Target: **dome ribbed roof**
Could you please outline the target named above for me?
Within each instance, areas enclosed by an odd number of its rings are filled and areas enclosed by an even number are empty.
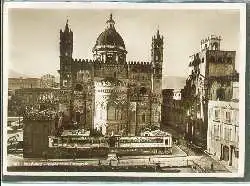
[[[109,28],[107,29],[103,32],[101,33],[97,39],[96,43],[96,47],[98,45],[111,45],[119,47],[119,46],[124,48],[125,50],[125,45],[123,40],[119,33],[113,28]]]
[[[111,13],[110,18],[107,22],[107,28],[98,36],[94,49],[98,46],[104,46],[106,45],[118,47],[123,47],[121,48],[125,49],[125,45],[123,40],[119,33],[116,30],[114,26],[115,23],[113,19],[112,20],[112,15]]]

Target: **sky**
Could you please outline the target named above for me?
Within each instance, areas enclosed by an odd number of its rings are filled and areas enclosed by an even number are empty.
[[[65,27],[66,20],[69,19],[69,25],[74,34],[74,45],[73,58],[85,58],[92,59],[92,49],[99,34],[104,31],[109,14],[112,13],[116,29],[123,39],[128,52],[127,57],[127,61],[150,61],[152,36],[156,34],[157,28],[164,37],[164,53],[163,76],[174,76],[187,77],[188,73],[189,56],[199,51],[200,45],[200,40],[207,37],[212,34],[222,36],[221,46],[221,50],[236,50],[236,63],[239,64],[239,57],[240,35],[240,15],[238,10],[155,10],[103,9],[105,10],[97,9],[34,9],[9,9],[8,16],[8,52],[8,61],[9,69],[19,73],[35,77],[50,73],[58,76],[57,70],[59,70],[59,31]]]

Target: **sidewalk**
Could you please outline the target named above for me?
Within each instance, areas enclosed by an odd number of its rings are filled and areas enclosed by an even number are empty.
[[[209,156],[202,156],[198,157],[194,160],[192,160],[202,168],[211,172],[215,172],[219,173],[220,172],[230,172],[227,168],[218,161]]]
[[[186,157],[187,155],[181,148],[177,146],[173,146],[172,150],[172,154],[164,155],[147,155],[131,156],[123,156],[119,159],[147,159],[151,158],[149,159],[160,158],[166,158],[181,157]]]
[[[228,162],[219,160],[216,156],[210,155],[209,155],[212,159],[218,162],[221,162],[219,163],[231,172],[233,173],[238,172],[238,169],[234,167],[228,165]]]
[[[186,146],[182,144],[178,145],[180,149],[181,149],[189,156],[195,156],[196,154],[196,153]]]

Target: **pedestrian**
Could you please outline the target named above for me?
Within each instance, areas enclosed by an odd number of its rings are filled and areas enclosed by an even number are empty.
[[[211,164],[211,170],[215,169],[214,168],[213,161]]]
[[[43,152],[42,155],[43,153],[43,157],[46,161],[48,159],[47,154],[47,152]]]
[[[150,163],[151,159],[149,156],[149,161]]]
[[[100,166],[101,165],[101,161],[99,159],[98,165]]]

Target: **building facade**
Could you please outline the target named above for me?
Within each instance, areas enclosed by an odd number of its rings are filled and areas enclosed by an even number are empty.
[[[19,77],[21,78],[8,78],[8,90],[13,90],[25,88],[41,88],[41,79],[39,78],[25,78]]]
[[[190,66],[190,74],[186,81],[183,98],[184,98],[184,105],[186,109],[187,113],[186,131],[188,139],[193,142],[197,141],[202,142],[201,145],[206,145],[207,134],[208,116],[208,100],[225,100],[223,101],[231,100],[233,95],[233,82],[238,80],[239,76],[235,69],[235,59],[236,51],[224,51],[220,49],[221,37],[212,35],[211,36],[201,41],[200,51],[191,56],[190,57],[189,68]]]
[[[39,113],[35,112],[31,112],[29,113],[25,113],[23,119],[24,119],[23,140],[23,156],[26,158],[46,158],[48,154],[49,140],[49,136],[51,136],[55,127],[55,123],[54,114],[50,113],[41,112]]]
[[[26,108],[30,108],[42,110],[49,109],[55,110],[58,108],[59,98],[60,97],[59,94],[60,93],[58,89],[44,88],[25,88],[17,90],[16,90],[15,94],[9,102],[8,104],[12,104],[13,105],[21,109]],[[8,105],[9,109],[11,109],[10,105]]]
[[[163,43],[163,38],[158,31],[152,39],[151,54],[151,62],[133,62],[127,61],[126,56],[127,53],[124,41],[115,28],[115,22],[111,14],[106,23],[107,25],[104,31],[99,35],[93,48],[93,59],[72,59],[73,47],[73,33],[67,22],[64,30],[60,30],[60,89],[72,90],[70,102],[66,106],[70,111],[73,121],[77,113],[84,113],[86,122],[85,125],[100,131],[104,134],[139,135],[140,131],[144,128],[150,125],[154,125],[159,126],[161,122],[162,86]]]
[[[208,107],[209,113],[208,121],[207,144],[207,151],[218,159],[227,163],[227,165],[232,166],[236,168],[238,167],[239,149],[239,105],[238,101],[209,101]]]
[[[44,88],[52,88],[56,87],[55,76],[50,74],[45,74],[47,75],[43,75],[41,78],[41,87]]]
[[[177,130],[180,135],[183,135],[185,132],[185,118],[186,114],[185,110],[183,106],[182,96],[183,89],[164,89],[162,95],[163,95],[162,114],[162,128],[171,128]]]

